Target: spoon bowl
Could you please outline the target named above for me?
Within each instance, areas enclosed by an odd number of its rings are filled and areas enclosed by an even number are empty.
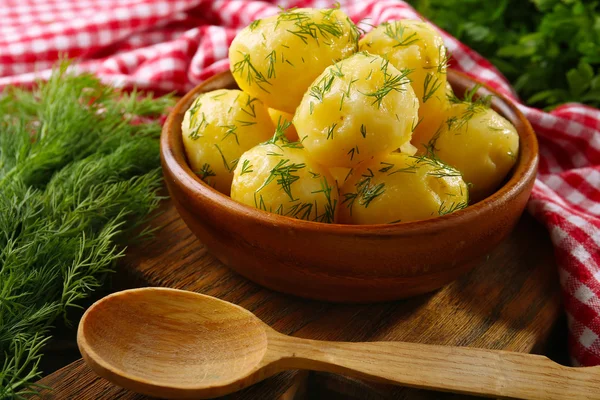
[[[248,311],[238,306],[212,297],[191,292],[162,288],[142,288],[114,293],[93,304],[82,317],[78,330],[78,345],[85,361],[97,374],[122,387],[151,396],[174,398],[211,398],[228,394],[244,388],[281,371],[292,369],[307,369],[344,374],[360,378],[413,387],[487,396],[532,399],[578,399],[597,398],[600,385],[600,371],[597,367],[585,368],[564,367],[543,356],[502,351],[396,342],[347,343],[317,341],[286,336],[273,330]]]
[[[185,397],[198,388],[225,387],[254,372],[264,357],[267,347],[266,325],[250,312],[238,306],[212,297],[190,292],[159,288],[144,288],[109,295],[90,308],[83,317],[79,327],[78,340],[83,357],[94,370],[101,370],[109,380],[114,380],[118,385],[148,394],[178,397],[180,392]]]

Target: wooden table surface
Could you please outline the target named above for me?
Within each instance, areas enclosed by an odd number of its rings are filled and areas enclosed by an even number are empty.
[[[528,215],[524,215],[512,235],[488,256],[487,261],[462,278],[434,293],[402,301],[365,305],[340,305],[300,299],[261,288],[231,271],[210,255],[184,224],[170,203],[166,202],[163,213],[154,223],[162,227],[153,239],[128,251],[128,255],[119,266],[117,286],[121,288],[136,286],[163,286],[195,291],[218,297],[245,307],[280,332],[306,338],[345,341],[399,340],[403,341],[509,350],[523,352],[543,352],[551,331],[562,314],[557,273],[551,244],[545,230]],[[324,374],[310,374],[293,371],[278,375],[228,398],[235,399],[284,399],[301,398],[297,393],[309,392],[308,398],[333,398],[317,396],[315,387],[345,392],[339,398],[386,399],[421,399],[440,398],[441,394],[380,385],[373,385]],[[43,399],[142,399],[146,397],[121,389],[98,377],[80,359],[38,382],[53,389],[42,392]]]

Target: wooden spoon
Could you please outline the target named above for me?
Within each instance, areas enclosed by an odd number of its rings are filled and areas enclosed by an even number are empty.
[[[332,372],[362,378],[412,387],[490,396],[532,399],[569,399],[600,398],[600,371],[596,368],[572,368],[559,365],[543,356],[502,351],[396,342],[380,342],[358,343],[316,341],[287,336],[276,332],[247,310],[222,300],[192,292],[161,288],[143,288],[114,293],[93,304],[83,316],[78,329],[78,344],[84,359],[97,374],[122,387],[148,395],[172,398],[211,398],[237,391],[284,370],[305,369]]]

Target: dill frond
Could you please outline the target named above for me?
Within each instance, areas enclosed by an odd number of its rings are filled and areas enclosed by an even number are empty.
[[[161,179],[157,137],[160,133],[160,124],[153,119],[141,124],[133,124],[139,117],[161,115],[173,102],[170,96],[155,100],[150,96],[142,96],[136,91],[127,94],[101,84],[95,77],[86,74],[77,76],[67,73],[68,64],[63,62],[46,83],[41,82],[33,92],[8,87],[0,104],[0,269],[0,353],[4,358],[0,365],[0,398],[22,398],[34,394],[37,387],[34,381],[40,377],[39,363],[53,322],[77,305],[102,283],[103,278],[123,255],[123,242],[134,228],[147,219],[148,214],[158,206]]]

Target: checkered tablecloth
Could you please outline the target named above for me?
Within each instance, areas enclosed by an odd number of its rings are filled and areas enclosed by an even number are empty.
[[[109,83],[162,91],[178,91],[183,93],[214,74],[228,69],[227,50],[237,31],[255,19],[275,14],[281,7],[330,7],[333,1],[307,0],[269,1],[231,0],[2,0],[0,4],[0,88],[10,84],[30,84],[38,77],[47,77],[53,64],[60,56],[79,59],[78,70],[93,72]],[[595,365],[600,363],[600,111],[580,104],[566,104],[548,113],[522,105],[509,84],[489,62],[446,33],[442,32],[447,46],[453,55],[452,67],[464,72],[489,85],[516,102],[532,124],[539,137],[541,158],[539,174],[527,209],[548,228],[556,253],[570,332],[569,345],[573,363],[577,365]],[[402,18],[421,18],[410,6],[399,0],[340,0],[341,8],[356,22],[366,19],[371,24]],[[370,25],[361,25],[368,31]]]

